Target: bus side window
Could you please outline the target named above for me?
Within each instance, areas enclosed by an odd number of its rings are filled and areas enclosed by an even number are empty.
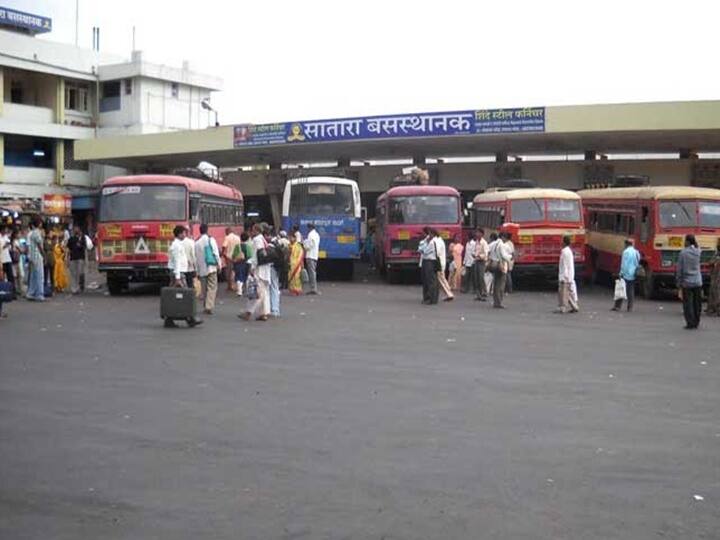
[[[649,239],[650,226],[649,221],[649,208],[644,206],[641,210],[640,236],[640,243],[647,243]]]
[[[189,221],[197,222],[201,216],[199,214],[200,210],[200,200],[195,197],[190,197],[189,214]]]

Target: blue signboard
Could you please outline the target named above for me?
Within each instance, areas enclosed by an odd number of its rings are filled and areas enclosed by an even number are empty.
[[[0,25],[11,26],[27,29],[34,34],[48,32],[52,31],[52,19],[7,8],[0,7]]]
[[[510,109],[496,109],[378,116],[254,125],[250,124],[234,126],[234,147],[360,140],[399,138],[434,137],[485,134],[540,132],[545,130],[545,107],[529,107]]]

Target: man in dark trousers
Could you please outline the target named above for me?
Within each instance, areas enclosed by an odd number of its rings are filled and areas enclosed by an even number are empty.
[[[69,239],[67,245],[70,259],[69,266],[71,278],[71,294],[77,294],[85,289],[86,261],[86,253],[88,249],[92,249],[91,242],[86,237],[78,225],[73,226],[73,234]]]
[[[700,261],[701,253],[694,235],[688,234],[685,238],[685,247],[681,252],[678,259],[676,270],[676,281],[680,297],[683,303],[683,311],[687,329],[697,329],[700,321],[702,306],[702,278],[700,268]]]

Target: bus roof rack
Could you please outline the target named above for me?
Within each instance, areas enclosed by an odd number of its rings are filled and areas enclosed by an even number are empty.
[[[405,186],[412,185],[430,185],[431,179],[427,170],[418,167],[414,167],[408,170],[407,168],[403,169],[402,174],[400,174],[391,179],[389,183],[389,187]]]
[[[536,180],[519,178],[520,179],[509,179],[495,183],[489,185],[485,191],[486,192],[495,192],[512,190],[517,189],[528,189],[539,188]]]
[[[188,167],[175,169],[171,172],[179,176],[219,183],[223,183],[223,180],[218,169],[203,169],[196,167]]]

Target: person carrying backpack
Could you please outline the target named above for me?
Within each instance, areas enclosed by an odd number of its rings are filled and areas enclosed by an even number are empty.
[[[214,238],[208,236],[208,225],[204,223],[200,225],[200,238],[195,242],[196,263],[198,276],[201,282],[202,290],[200,299],[203,304],[205,314],[210,315],[213,313],[218,285],[218,273],[220,262],[220,255],[217,243]]]

